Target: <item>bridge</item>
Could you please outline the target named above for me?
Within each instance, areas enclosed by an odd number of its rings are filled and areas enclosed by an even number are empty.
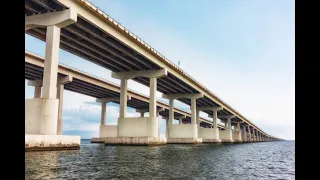
[[[49,0],[45,1],[33,0],[25,0],[25,32],[30,35],[46,42],[45,61],[41,63],[41,58],[26,52],[26,61],[25,78],[30,80],[30,85],[35,86],[35,97],[31,99],[26,99],[26,129],[32,129],[32,136],[26,132],[26,141],[39,142],[45,137],[51,137],[57,142],[72,142],[67,139],[74,139],[78,145],[78,136],[69,137],[61,134],[62,130],[62,105],[63,89],[85,94],[96,98],[102,105],[102,115],[105,113],[106,102],[120,102],[120,111],[117,126],[113,127],[104,124],[105,120],[102,116],[101,120],[100,135],[97,139],[107,144],[142,144],[147,145],[156,144],[179,143],[226,142],[270,141],[282,140],[266,133],[204,86],[193,78],[116,21],[86,0]],[[58,53],[60,48],[112,71],[112,77],[121,80],[120,86],[102,80],[59,64]],[[128,78],[150,88],[149,97],[128,90]],[[166,138],[159,137],[159,114],[167,119],[167,134]],[[179,101],[190,106],[191,113],[187,113],[174,107],[174,101]],[[141,117],[127,117],[127,106],[135,108],[141,113]],[[169,99],[169,106],[156,100],[156,91],[162,92],[164,98]],[[213,119],[207,120],[199,117],[200,110]],[[179,124],[173,124],[173,119],[181,119],[182,115],[184,120],[179,120]],[[30,59],[38,59],[38,65],[32,64]],[[226,124],[222,127],[217,124],[217,119]],[[144,117],[143,112],[149,112],[149,117]],[[28,142],[28,147],[32,146]]]

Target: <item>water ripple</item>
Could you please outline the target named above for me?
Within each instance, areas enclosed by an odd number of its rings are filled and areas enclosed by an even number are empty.
[[[81,150],[72,151],[32,152],[25,152],[25,179],[37,179],[41,180],[52,179],[153,179],[193,179],[197,180],[208,179],[231,180],[264,179],[268,180],[273,179],[295,179],[295,141],[290,141],[238,144],[228,144],[172,145],[153,147],[125,146],[105,146],[101,144],[92,144],[87,140],[82,140]]]

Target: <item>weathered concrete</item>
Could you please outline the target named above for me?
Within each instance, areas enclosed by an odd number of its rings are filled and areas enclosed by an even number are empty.
[[[230,132],[227,130],[221,130],[223,131],[219,131],[219,135],[221,140],[221,142],[234,142],[232,138],[232,136],[230,136]]]
[[[98,137],[96,138],[91,138],[91,143],[104,143],[105,142],[105,138],[107,137]]]
[[[73,78],[73,77],[68,75],[68,76],[63,77],[59,77],[57,81],[57,99],[59,99],[58,114],[58,120],[57,131],[57,135],[62,135],[63,133],[63,122],[62,115],[63,105],[63,101],[64,85],[69,83],[72,82]]]
[[[202,138],[202,142],[221,142],[221,140],[219,138],[219,132],[218,128],[199,128],[198,130],[199,136],[199,138]]]
[[[42,79],[37,79],[39,80],[29,80],[28,83],[29,86],[33,86],[35,87],[34,92],[34,98],[41,98],[42,88]]]
[[[241,135],[241,133],[237,131],[233,132],[232,133],[232,138],[234,141],[235,142],[242,142]]]
[[[117,137],[117,125],[100,125],[99,137]]]
[[[241,133],[240,122],[238,121],[236,125],[234,127],[234,132],[232,132],[232,137],[235,143],[236,142],[242,142],[242,137]]]
[[[105,138],[99,138],[95,139],[95,141],[104,140],[105,145],[163,145],[167,144],[167,139],[163,137],[158,137],[154,138],[150,137],[107,137]]]
[[[170,144],[195,144],[202,143],[202,139],[200,138],[169,138],[168,140],[167,138],[167,143]]]
[[[169,137],[167,140],[168,143],[200,143],[202,142],[202,138],[198,138],[198,135],[194,135],[193,133],[198,133],[197,129],[197,124],[173,124],[170,126],[169,133]],[[194,138],[195,137],[197,138]]]
[[[35,151],[54,150],[80,149],[80,136],[76,136],[58,135],[43,135],[25,134],[25,151]]]
[[[158,124],[158,117],[129,117],[125,118],[118,118],[118,124],[121,128],[118,127],[118,136],[116,137],[151,137],[155,138],[158,137],[158,129],[159,131]]]
[[[169,130],[169,138],[194,138],[195,136],[193,133],[198,132],[193,130],[197,128],[197,124],[172,124]],[[197,134],[196,136],[197,137]]]
[[[25,99],[25,133],[27,134],[48,135],[56,135],[57,131],[58,106],[59,100],[57,99],[47,99],[37,98],[35,99]]]

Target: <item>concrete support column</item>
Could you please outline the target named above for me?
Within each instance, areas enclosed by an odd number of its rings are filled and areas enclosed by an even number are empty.
[[[200,114],[199,116],[200,112],[199,110],[196,110],[196,119],[197,127],[200,128]]]
[[[247,142],[247,135],[245,126],[242,126],[243,137],[243,141],[246,142]]]
[[[144,117],[144,112],[141,112],[140,115],[140,117]]]
[[[251,132],[249,124],[247,127],[248,133],[248,142],[251,142],[252,141]]]
[[[168,124],[169,119],[165,119],[166,123],[166,135],[165,133],[167,139],[168,137],[169,139],[169,122]]]
[[[60,33],[60,27],[54,26],[56,25],[47,26],[46,36],[45,59],[44,64],[43,79],[42,83],[43,85],[42,98],[47,99],[50,101],[57,101],[58,104],[46,104],[47,107],[42,107],[45,109],[50,109],[50,111],[57,113],[52,116],[45,117],[44,119],[41,119],[41,123],[40,134],[47,135],[56,135],[58,131],[58,125],[61,129],[63,123],[57,123],[58,119],[62,119],[58,115],[59,109],[59,100],[57,100],[57,82],[59,55]],[[59,133],[62,133],[63,130],[59,129]]]
[[[34,98],[41,98],[41,91],[42,87],[40,86],[35,86],[34,94]]]
[[[241,140],[242,142],[243,137],[242,139],[241,127],[240,129],[240,123],[238,120],[236,127],[236,131],[238,134],[240,142]]]
[[[183,118],[179,118],[179,124],[183,124],[182,121]]]
[[[122,118],[126,117],[127,113],[127,79],[121,79],[120,94],[120,112],[119,117]]]
[[[236,129],[239,133],[240,131],[240,122],[237,122]]]
[[[174,113],[174,99],[169,99],[169,128],[172,123],[173,125]]]
[[[57,99],[59,99],[58,112],[57,132],[57,135],[62,135],[63,133],[63,121],[62,117],[63,107],[63,103],[64,85],[73,81],[73,77],[68,75],[69,76],[62,77],[58,77],[57,82]]]
[[[196,110],[196,99],[192,98],[194,99],[191,99],[191,124],[196,124],[196,120],[197,116],[196,113],[197,115]]]
[[[196,104],[196,100],[195,98],[191,98],[191,120],[192,124],[196,124],[197,122],[196,123],[197,119],[197,115]],[[195,128],[194,127],[193,138],[198,138],[198,128],[200,124]]]
[[[228,122],[225,122],[225,127],[224,125],[225,129],[226,131],[228,127]]]
[[[253,139],[255,143],[257,141],[256,130],[257,129],[253,129]]]
[[[106,102],[102,102],[101,105],[101,125],[106,125]]]
[[[150,100],[149,107],[149,117],[157,117],[156,110],[157,112],[157,108],[156,106],[157,102],[156,98],[157,84],[157,78],[150,78],[150,97],[149,102]]]
[[[213,128],[217,128],[217,118],[218,116],[217,112],[219,111],[213,111],[213,125],[212,123]]]
[[[168,124],[169,122],[168,127],[169,129],[172,124],[173,124],[174,114],[174,99],[169,99],[169,119]]]
[[[123,119],[127,117],[127,90],[128,80],[124,78],[121,79],[120,92],[120,106],[118,122],[117,129],[117,137],[118,137],[122,136],[120,134],[121,126],[123,123],[121,122],[125,120]]]
[[[63,121],[62,116],[63,98],[64,84],[58,84],[57,95],[58,100],[59,99],[58,115],[57,130],[57,135],[62,135],[63,133]]]
[[[227,122],[228,124],[228,131],[229,137],[232,137],[232,133],[231,122],[231,118],[228,118]]]
[[[56,98],[57,89],[56,84],[57,86],[57,79],[59,51],[60,37],[60,28],[54,25],[47,27],[46,39],[45,58],[44,64],[43,81],[43,93],[42,97],[45,98]]]
[[[156,98],[157,86],[157,78],[155,77],[150,77],[149,80],[150,87],[149,100],[149,119],[147,125],[148,123],[148,137],[159,137],[159,132],[158,134],[159,126],[159,120],[157,114],[157,102]]]

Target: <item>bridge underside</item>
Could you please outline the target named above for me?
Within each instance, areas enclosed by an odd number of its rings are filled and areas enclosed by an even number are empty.
[[[97,102],[101,103],[101,116],[100,137],[104,137],[103,133],[106,132],[108,138],[113,138],[112,143],[116,142],[120,144],[164,144],[159,135],[159,114],[167,119],[167,133],[168,143],[183,138],[183,142],[190,138],[192,143],[200,143],[204,137],[208,142],[215,141],[220,141],[219,135],[222,140],[233,142],[242,142],[241,135],[243,130],[239,124],[252,126],[252,137],[254,141],[260,141],[264,133],[247,119],[195,80],[127,30],[87,2],[78,0],[48,0],[44,1],[36,0],[25,0],[25,11],[26,19],[25,30],[27,34],[46,42],[45,60],[43,69],[31,64],[26,63],[25,74],[26,79],[32,80],[31,84],[35,87],[35,98],[26,100],[26,126],[28,123],[28,132],[44,135],[62,135],[62,106],[64,89],[97,98]],[[121,80],[121,84],[116,90],[102,87],[89,81],[85,81],[78,77],[73,77],[59,72],[59,48],[71,53],[112,71],[112,77]],[[120,102],[118,126],[110,126],[105,124],[106,102]],[[127,86],[129,78],[150,88],[149,98],[136,95],[131,97]],[[187,114],[174,108],[174,99],[190,105],[191,113]],[[140,112],[142,117],[127,117],[127,107],[131,107],[141,111],[149,112],[149,117],[144,117],[144,112]],[[169,106],[156,101],[156,91],[163,93],[163,97],[169,99]],[[199,117],[200,110],[213,117],[213,121],[204,120]],[[219,131],[222,127],[217,124],[217,117],[225,123],[224,131]],[[179,119],[179,124],[173,124],[173,119]],[[41,85],[36,83],[41,80]],[[247,133],[251,134],[250,128]],[[181,115],[185,116],[181,120]]]

